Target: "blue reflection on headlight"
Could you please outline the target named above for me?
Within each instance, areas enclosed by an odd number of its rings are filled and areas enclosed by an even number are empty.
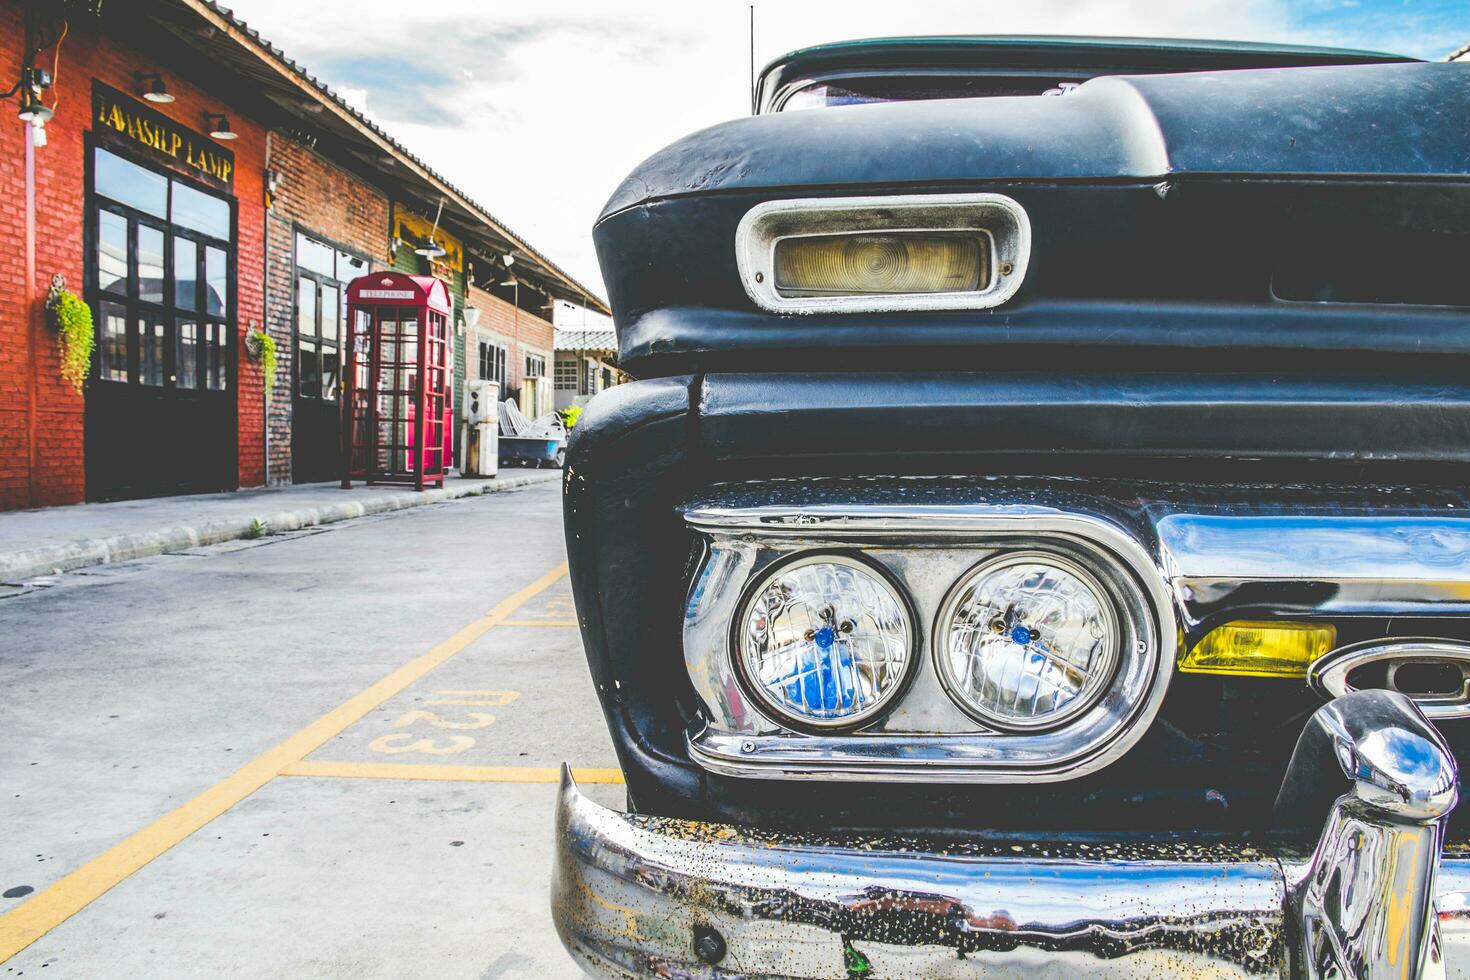
[[[756,696],[777,714],[799,722],[846,723],[871,715],[900,685],[909,664],[911,635],[907,611],[897,593],[874,568],[842,555],[816,555],[781,566],[760,584],[744,611],[739,654]]]

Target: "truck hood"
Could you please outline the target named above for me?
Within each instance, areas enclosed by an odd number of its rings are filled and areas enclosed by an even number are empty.
[[[650,201],[689,195],[764,189],[838,188],[850,185],[933,185],[981,180],[1163,179],[1180,175],[1346,177],[1462,177],[1470,173],[1470,64],[1416,63],[1102,77],[1090,80],[1065,96],[943,100],[848,106],[763,115],[717,125],[681,140],[644,161],[614,192],[601,218]]]

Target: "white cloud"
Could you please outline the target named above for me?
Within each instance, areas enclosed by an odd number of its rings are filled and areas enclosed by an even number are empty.
[[[349,105],[358,111],[371,116],[372,111],[369,102],[369,93],[367,88],[358,86],[343,85],[334,87],[334,91]]]
[[[585,283],[600,286],[589,230],[602,205],[624,175],[648,154],[689,132],[748,111],[749,57],[748,4],[726,0],[694,2],[581,3],[559,0],[520,5],[444,0],[411,9],[377,0],[303,5],[297,0],[236,0],[236,13],[359,106],[366,102],[382,127]],[[1038,33],[1294,40],[1284,9],[1274,0],[1097,0],[1081,3],[1053,0],[1014,4],[962,2],[767,2],[756,3],[755,48],[757,66],[793,48],[844,38],[898,34]]]

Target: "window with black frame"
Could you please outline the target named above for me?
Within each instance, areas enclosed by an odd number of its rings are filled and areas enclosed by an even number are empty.
[[[298,231],[295,242],[296,278],[295,364],[298,398],[334,401],[338,398],[345,313],[346,284],[371,270],[367,260]]]
[[[232,260],[232,218],[229,200],[131,162],[100,147],[93,156],[97,346],[97,377],[100,381],[182,390],[226,390],[230,387],[231,339],[234,335],[229,276]]]
[[[504,389],[507,385],[507,351],[505,347],[481,341],[479,345],[479,377],[483,380],[494,380]]]

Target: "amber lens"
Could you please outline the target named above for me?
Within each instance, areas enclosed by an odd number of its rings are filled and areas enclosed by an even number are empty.
[[[1179,667],[1183,672],[1265,677],[1305,677],[1309,666],[1336,646],[1336,628],[1329,624],[1278,622],[1232,622],[1214,629],[1180,660]]]
[[[776,290],[787,296],[969,292],[986,288],[989,280],[988,240],[979,235],[862,235],[794,237],[777,241],[774,257]]]

